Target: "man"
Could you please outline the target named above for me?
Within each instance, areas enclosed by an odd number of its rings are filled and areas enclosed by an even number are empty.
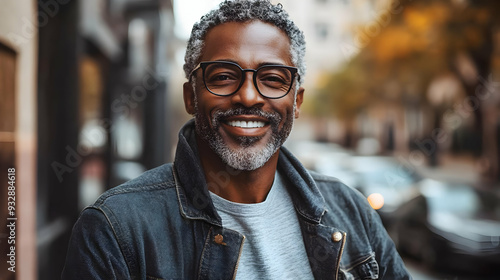
[[[305,43],[302,33],[294,24],[280,5],[274,6],[266,0],[235,0],[222,3],[219,8],[204,16],[193,28],[186,54],[184,68],[188,81],[183,88],[186,111],[195,117],[181,129],[174,163],[161,166],[103,194],[95,204],[84,210],[74,228],[62,279],[350,279],[408,279],[409,275],[378,217],[360,194],[334,179],[307,171],[282,145],[290,133],[294,119],[298,117],[304,94],[301,84],[305,71],[304,60]]]

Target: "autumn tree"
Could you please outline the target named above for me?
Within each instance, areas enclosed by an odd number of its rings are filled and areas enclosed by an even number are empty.
[[[496,1],[423,0],[415,1],[396,1],[393,5],[397,4],[402,7],[398,13],[381,13],[378,19],[365,26],[357,27],[355,44],[360,51],[339,71],[329,75],[328,82],[318,93],[315,106],[318,114],[334,116],[350,122],[364,109],[376,103],[396,103],[405,108],[431,108],[434,114],[434,121],[428,126],[427,133],[443,125],[443,120],[451,110],[459,110],[458,106],[462,106],[463,112],[455,112],[465,118],[466,113],[470,114],[474,124],[468,133],[474,137],[473,146],[466,147],[478,156],[484,155],[486,148],[490,155],[492,149],[498,152],[498,140],[491,130],[492,124],[484,120],[486,105],[494,100],[486,95],[495,90],[495,76],[500,68],[499,55],[495,51],[494,37],[500,26],[500,3]],[[458,93],[446,102],[433,95],[430,88],[435,80],[448,75],[455,77],[462,91],[462,97]],[[498,174],[498,156],[494,159],[489,155],[493,173]]]

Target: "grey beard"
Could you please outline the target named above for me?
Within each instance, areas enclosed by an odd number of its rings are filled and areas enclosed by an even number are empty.
[[[292,130],[296,106],[295,102],[293,109],[292,114],[287,115],[282,130],[279,129],[279,125],[283,117],[275,112],[265,112],[258,108],[242,108],[230,109],[226,111],[214,111],[212,118],[212,127],[206,118],[198,113],[198,102],[195,97],[195,125],[198,135],[209,144],[210,148],[218,155],[225,164],[236,170],[244,170],[248,171],[255,170],[263,166],[276,152],[286,140]],[[259,148],[254,146],[255,142],[259,141],[262,137],[239,137],[240,147],[236,148],[230,148],[224,141],[218,131],[221,124],[221,120],[228,117],[243,114],[248,114],[260,116],[269,119],[272,132],[271,138],[266,144],[264,148]]]

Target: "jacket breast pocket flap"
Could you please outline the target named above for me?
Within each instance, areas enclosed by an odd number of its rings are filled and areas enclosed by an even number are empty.
[[[370,279],[379,279],[379,267],[377,261],[376,263],[374,252],[362,258],[360,258],[348,265],[340,269],[341,270],[339,279],[347,280]]]

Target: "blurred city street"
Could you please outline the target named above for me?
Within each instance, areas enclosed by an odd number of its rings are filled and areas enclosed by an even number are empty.
[[[305,35],[307,73],[304,78],[304,100],[290,137],[285,144],[308,169],[334,177],[360,192],[377,212],[415,279],[426,280],[500,279],[500,16],[500,1],[478,0],[271,0],[273,4],[281,3]],[[183,68],[187,41],[193,25],[204,14],[219,4],[222,0],[3,0],[0,12],[0,189],[8,190],[7,170],[15,170],[18,272],[8,273],[4,252],[10,249],[6,224],[8,216],[7,191],[0,193],[0,280],[59,280],[72,227],[83,208],[92,203],[105,191],[140,175],[145,171],[174,160],[179,128],[193,116],[185,111],[182,85],[187,81]]]

